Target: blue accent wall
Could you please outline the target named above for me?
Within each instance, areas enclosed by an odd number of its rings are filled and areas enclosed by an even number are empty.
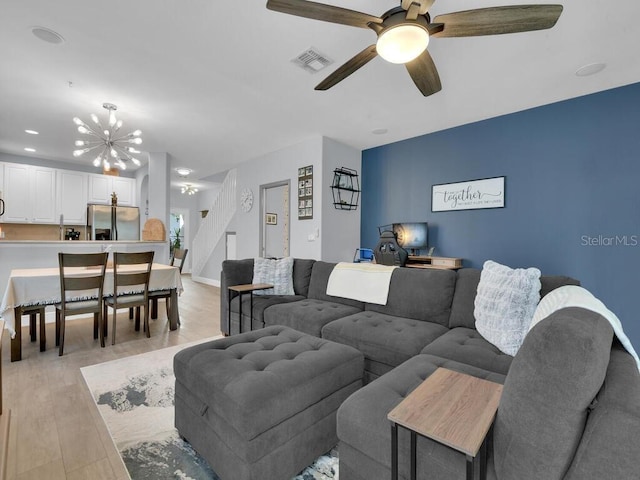
[[[480,268],[485,260],[491,259],[513,267],[539,267],[544,274],[565,274],[576,278],[622,320],[625,331],[636,348],[640,351],[640,83],[446,130],[363,151],[361,243],[363,247],[374,247],[378,238],[378,226],[403,221],[429,221],[429,244],[436,247],[435,255],[465,258],[464,265]],[[506,176],[506,208],[431,213],[431,185],[495,176]]]

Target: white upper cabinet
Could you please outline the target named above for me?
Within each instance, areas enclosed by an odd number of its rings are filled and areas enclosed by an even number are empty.
[[[118,200],[118,205],[127,206],[135,206],[135,187],[136,183],[135,179],[122,177],[113,177],[112,184],[112,191],[116,193]]]
[[[5,214],[3,218],[4,222],[25,223],[56,223],[56,170],[50,168],[19,164],[5,163],[4,168],[4,187],[3,198],[5,202]]]
[[[68,225],[84,225],[86,222],[86,206],[88,178],[89,174],[81,172],[62,170],[57,171],[57,198],[58,202],[57,207],[58,216],[63,214],[64,223]]]
[[[135,206],[135,187],[136,183],[135,179],[130,178],[106,175],[89,174],[89,190],[88,203],[107,204],[111,204],[111,195],[115,192],[118,198],[118,205],[125,206]]]

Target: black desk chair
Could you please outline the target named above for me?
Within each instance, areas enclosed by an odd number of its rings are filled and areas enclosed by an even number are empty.
[[[398,244],[394,233],[390,231],[383,231],[380,236],[378,243],[374,249],[374,255],[377,264],[386,265],[404,266],[408,258],[408,252]]]

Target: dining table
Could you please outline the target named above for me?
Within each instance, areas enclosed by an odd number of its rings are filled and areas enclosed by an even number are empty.
[[[46,268],[12,269],[0,307],[0,314],[11,337],[11,362],[18,361],[22,359],[22,341],[21,322],[23,308],[36,305],[45,306],[59,304],[61,299],[60,278],[60,269],[55,268]],[[170,330],[176,330],[180,323],[177,297],[183,290],[180,271],[178,267],[153,262],[149,283],[149,291],[164,290],[170,290],[169,309],[169,322]],[[103,296],[113,296],[114,275],[113,266],[109,265],[105,273]],[[83,267],[65,269],[65,274],[80,277],[87,274],[87,268]],[[124,265],[118,267],[118,271],[142,271],[138,265]],[[80,290],[77,300],[86,298]],[[136,293],[119,291],[119,295],[125,293]]]

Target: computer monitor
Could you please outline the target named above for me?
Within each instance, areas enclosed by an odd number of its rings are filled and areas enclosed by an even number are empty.
[[[415,255],[417,250],[428,248],[428,223],[424,222],[408,222],[406,223],[396,223],[392,224],[392,230],[396,237],[398,244],[405,249],[411,249]]]

